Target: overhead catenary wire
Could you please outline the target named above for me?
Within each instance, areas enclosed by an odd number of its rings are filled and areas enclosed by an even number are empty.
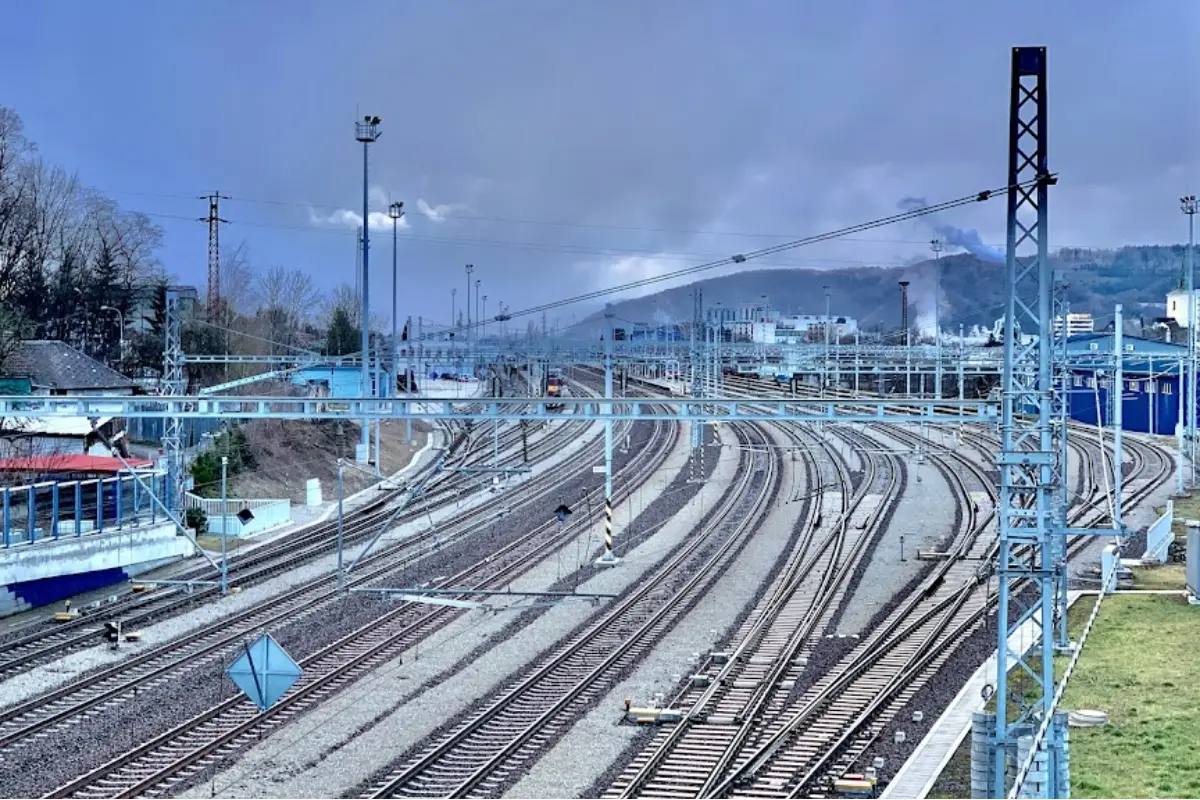
[[[678,261],[714,257],[713,253],[695,253],[619,248],[513,240],[501,240],[460,237],[441,237],[410,233],[405,235],[404,240],[461,247],[502,249],[592,256],[652,258],[661,261]],[[357,228],[307,226],[235,220],[239,226],[244,227],[346,237],[357,234]],[[856,267],[904,266],[903,262],[885,262],[856,259],[819,258],[805,263],[783,262],[771,265],[786,268],[806,267],[817,268],[833,265],[851,268]],[[138,211],[151,219],[191,221],[192,217],[154,212]]]
[[[785,238],[794,234],[727,230],[696,229],[572,222],[568,221],[492,216],[466,212],[455,209],[440,211],[435,215],[424,213],[417,208],[417,212],[429,219],[488,222],[509,224],[646,233],[666,233],[699,236],[774,239]],[[281,207],[300,208],[315,211],[335,211],[350,210],[346,205],[301,202],[285,200],[239,196],[234,198],[227,198],[233,203],[243,203]],[[157,199],[187,201],[195,200],[193,196],[116,190],[109,190],[111,194]],[[864,243],[928,245],[928,239],[911,240],[907,239],[859,238],[845,237],[845,241]],[[333,231],[345,234],[353,233],[352,229]],[[177,218],[191,221],[192,217],[181,216]],[[158,215],[171,218],[175,215]],[[262,227],[276,227],[271,224]]]
[[[568,305],[603,298],[611,295],[692,275],[725,266],[738,265],[767,256],[843,237],[855,233],[866,231],[980,202],[985,202],[998,196],[1005,196],[1011,188],[1032,188],[1042,179],[1032,179],[1019,184],[986,190],[962,197],[831,231],[802,238],[753,251],[742,253],[626,283],[507,313],[508,319],[535,314]],[[1053,173],[1046,178],[1055,179]],[[472,323],[472,327],[480,323]]]

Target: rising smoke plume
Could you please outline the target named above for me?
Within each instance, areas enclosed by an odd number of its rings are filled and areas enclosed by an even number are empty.
[[[928,214],[922,218],[943,241],[946,246],[963,248],[981,260],[993,263],[1003,263],[1007,258],[1002,250],[985,244],[976,230],[964,230],[944,223],[937,214]],[[897,204],[901,211],[914,211],[927,207],[928,203],[924,198],[912,197],[904,197]]]

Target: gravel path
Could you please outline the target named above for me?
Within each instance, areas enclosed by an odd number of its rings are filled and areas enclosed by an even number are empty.
[[[836,633],[842,635],[862,633],[866,624],[881,608],[894,599],[898,590],[927,568],[928,564],[916,559],[917,549],[934,547],[954,536],[956,521],[956,500],[948,481],[928,458],[920,465],[910,456],[899,456],[907,476],[900,497],[893,501],[893,509],[879,536],[863,573],[870,578],[858,582],[848,600],[836,626]],[[869,436],[887,450],[909,450],[908,445],[871,428]]]
[[[647,705],[658,692],[670,698],[694,667],[693,657],[723,645],[735,633],[741,621],[752,608],[776,568],[785,561],[787,549],[806,504],[777,502],[746,548],[711,592],[666,635],[629,678],[618,684],[592,710],[565,733],[553,747],[503,796],[511,798],[579,797],[598,780],[623,765],[622,755],[643,729],[622,723],[624,698],[630,698],[634,705]],[[804,463],[784,458],[781,485],[804,485]],[[787,436],[771,425],[769,434],[774,444],[782,446],[791,443]]]
[[[242,797],[336,796],[355,787],[369,774],[392,763],[405,749],[423,742],[438,726],[461,715],[472,703],[499,688],[536,655],[596,613],[590,604],[571,602],[551,607],[518,635],[509,637],[465,669],[460,662],[484,639],[498,634],[512,619],[505,614],[469,614],[423,643],[419,655],[410,653],[323,704],[245,754],[234,765],[216,777],[217,794]],[[618,592],[638,581],[673,551],[717,500],[737,469],[738,453],[734,448],[723,449],[713,480],[705,484],[692,500],[645,542],[622,556],[619,567],[597,570],[580,587],[580,592]],[[553,585],[572,565],[551,558],[522,579],[519,589],[538,591]],[[671,484],[678,470],[686,464],[687,438],[681,438],[667,463],[653,478],[660,490]],[[208,796],[211,785],[190,790],[185,796]],[[615,516],[625,516],[619,504]]]

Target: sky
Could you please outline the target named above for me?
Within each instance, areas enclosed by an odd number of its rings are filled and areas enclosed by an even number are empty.
[[[407,215],[397,237],[399,315],[448,322],[453,288],[461,310],[470,262],[492,317],[502,301],[512,311],[893,214],[915,197],[934,203],[1005,185],[1010,47],[1047,45],[1051,168],[1062,176],[1050,199],[1051,246],[1106,247],[1185,240],[1179,195],[1200,192],[1199,3],[1182,0],[977,0],[443,0],[369,0],[347,5],[309,0],[207,0],[203,2],[49,0],[10,5],[0,35],[0,103],[19,112],[42,153],[129,208],[147,213],[165,229],[164,264],[180,279],[203,287],[207,242],[202,193],[222,192],[223,247],[246,242],[253,266],[303,268],[324,288],[354,282],[356,225],[362,220],[363,146],[354,140],[354,121],[378,114],[382,136],[370,146],[372,311],[390,317],[392,284],[391,200],[404,201]],[[931,222],[905,223],[747,263],[744,267],[896,265],[926,256],[937,225],[977,231],[983,245],[1003,243],[1003,200],[965,208]],[[564,326],[594,307],[566,306],[550,314]]]

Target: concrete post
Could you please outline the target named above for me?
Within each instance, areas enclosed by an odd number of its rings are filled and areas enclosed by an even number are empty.
[[[602,565],[614,565],[620,560],[614,555],[612,546],[613,540],[612,530],[613,518],[612,500],[613,492],[613,403],[613,315],[610,304],[606,304],[605,317],[604,365],[605,371],[605,409],[606,414],[604,434],[605,450],[605,518],[604,553],[595,563]]]
[[[859,343],[860,338],[858,329],[855,332],[855,364],[854,393],[855,397],[859,396],[860,386],[861,358]]]
[[[340,591],[345,588],[345,573],[343,567],[343,551],[344,533],[343,510],[344,484],[344,459],[338,458],[338,496],[337,519],[337,587]]]
[[[228,456],[221,456],[221,497],[222,505],[221,564],[220,589],[222,595],[226,595],[228,591],[228,565],[227,544],[229,521],[227,498],[227,488]]]
[[[964,325],[960,324],[959,343],[959,355],[957,368],[958,374],[958,399],[961,400],[965,399],[965,381],[964,370],[965,346]]]

